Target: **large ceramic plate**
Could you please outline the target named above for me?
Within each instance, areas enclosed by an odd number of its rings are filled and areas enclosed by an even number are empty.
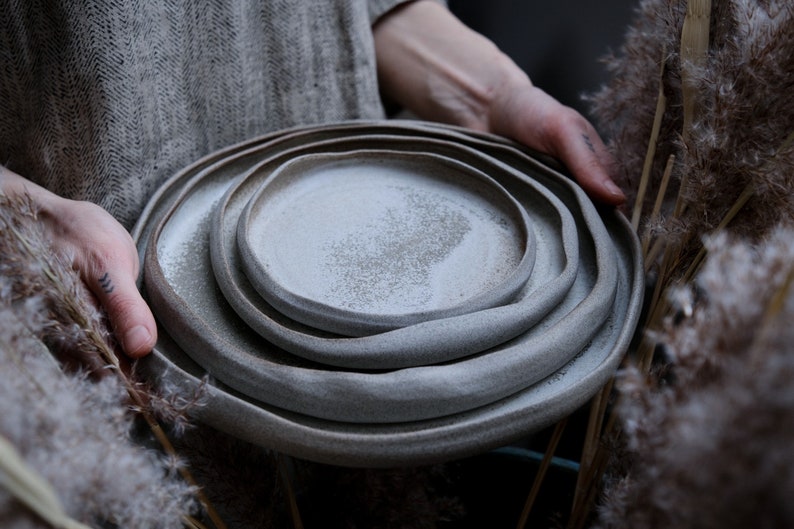
[[[609,378],[629,342],[638,315],[642,283],[636,240],[622,216],[612,211],[598,213],[574,184],[507,143],[492,137],[422,124],[344,124],[294,131],[256,140],[210,156],[174,177],[155,197],[134,232],[140,248],[156,251],[158,239],[170,250],[161,255],[177,284],[173,287],[153,281],[147,264],[145,282],[151,297],[164,302],[158,316],[172,324],[143,366],[151,375],[194,388],[207,368],[221,379],[242,366],[250,368],[251,383],[282,385],[265,395],[256,395],[218,383],[208,385],[209,405],[197,412],[205,420],[240,437],[302,457],[335,463],[373,466],[425,462],[474,453],[511,440],[547,424],[579,406]],[[589,227],[574,235],[589,260],[579,267],[570,291],[584,300],[603,275],[601,264],[609,261],[616,279],[608,290],[592,298],[612,297],[607,312],[593,330],[565,326],[566,314],[592,312],[594,300],[551,310],[551,323],[520,335],[501,350],[445,365],[374,372],[346,371],[303,361],[272,346],[235,317],[219,289],[210,282],[209,289],[190,290],[208,280],[180,269],[180,258],[209,271],[209,255],[194,250],[206,247],[213,209],[232,184],[260,161],[327,140],[342,150],[350,148],[334,143],[343,138],[366,139],[378,134],[416,139],[440,141],[447,148],[456,144],[483,154],[515,176],[501,182],[523,205],[538,192],[526,184],[540,181],[551,197],[563,197],[559,202],[572,209],[575,228]],[[462,394],[469,402],[462,408],[437,399],[438,393],[427,393],[415,400],[411,389],[428,382],[450,386],[475,384],[455,391],[441,390],[454,400]],[[477,376],[480,368],[503,384],[512,379],[506,373],[516,370],[514,390],[489,391],[487,375]],[[227,357],[210,367],[197,349],[210,343]],[[538,265],[559,269],[565,254],[558,249],[544,265],[538,237]],[[529,384],[536,362],[547,362],[545,379]],[[394,406],[408,408],[408,413],[391,414],[385,424],[371,424]],[[560,213],[544,216],[545,224],[560,226]],[[548,338],[521,343],[526,334]],[[168,334],[180,335],[181,347],[169,339]],[[587,225],[601,220],[601,232]],[[428,377],[417,385],[414,375]],[[424,376],[421,369],[440,369]],[[320,391],[305,390],[316,383]]]
[[[494,331],[506,319],[526,332],[499,347],[457,362],[378,372],[337,370],[321,365],[304,365],[239,324],[222,299],[213,296],[213,272],[205,267],[206,243],[202,243],[210,224],[195,219],[208,204],[204,198],[207,189],[215,190],[214,175],[199,179],[168,214],[151,240],[145,267],[153,305],[159,315],[167,315],[163,323],[173,338],[212,375],[241,392],[262,401],[300,413],[327,419],[366,423],[396,422],[428,419],[472,409],[510,395],[552,373],[581,350],[596,333],[605,331],[601,326],[611,311],[617,282],[612,243],[592,205],[568,200],[568,205],[546,191],[558,215],[568,216],[567,231],[540,234],[549,243],[548,254],[559,254],[563,248],[579,247],[579,257],[566,262],[562,273],[551,274],[553,288],[546,289],[548,279],[542,276],[539,287],[514,304],[400,329],[405,337],[418,328],[429,328],[433,336],[446,328],[454,346],[462,333],[476,342],[494,338]],[[505,175],[514,177],[517,197],[544,188],[511,168]],[[552,299],[558,299],[559,288],[553,282],[563,278],[567,283],[572,274],[575,279],[551,313],[548,296],[539,303],[530,294],[552,292]],[[270,159],[254,166],[253,172],[268,174],[267,167],[279,165]],[[251,300],[250,294],[242,298],[233,290],[224,290],[227,301]],[[215,268],[217,277],[241,268],[233,264]],[[387,139],[375,136],[355,139],[355,143]],[[213,222],[213,233],[223,233],[222,222]],[[577,231],[570,212],[576,213],[581,228]],[[234,250],[212,254],[233,258]],[[401,335],[392,333],[390,339],[402,343]],[[427,351],[425,343],[417,343],[417,349]],[[545,317],[537,321],[538,306]],[[272,309],[263,314],[270,322]],[[528,329],[525,318],[536,323]],[[339,142],[333,145],[337,149],[348,144]],[[433,147],[423,140],[424,150]],[[538,217],[535,227],[543,225]]]
[[[526,212],[511,195],[487,175],[455,160],[435,155],[383,150],[362,150],[343,153],[303,155],[283,164],[258,188],[239,217],[237,242],[246,277],[268,303],[285,315],[308,326],[345,335],[368,335],[431,320],[478,311],[510,301],[526,283],[534,265],[535,241]]]

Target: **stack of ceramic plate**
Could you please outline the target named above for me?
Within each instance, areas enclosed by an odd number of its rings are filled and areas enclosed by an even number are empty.
[[[612,210],[598,211],[576,185],[522,149],[500,138],[442,126],[410,122],[358,122],[290,130],[247,142],[206,157],[174,176],[153,198],[133,234],[144,257],[144,290],[161,325],[161,340],[143,365],[150,377],[194,389],[208,372],[207,405],[197,410],[200,419],[247,440],[300,457],[339,464],[373,466],[424,463],[476,453],[507,442],[553,422],[583,404],[610,377],[628,345],[638,318],[643,280],[636,239],[622,215]]]

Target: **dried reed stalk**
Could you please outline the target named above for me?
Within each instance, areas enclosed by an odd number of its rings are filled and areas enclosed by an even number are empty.
[[[699,113],[698,103],[699,91],[693,80],[693,70],[703,66],[708,52],[711,9],[711,0],[688,0],[686,14],[684,19],[681,37],[681,66],[683,113],[683,127],[682,134],[685,140],[689,137],[693,124]]]
[[[693,79],[694,70],[702,67],[707,57],[709,40],[709,32],[711,8],[711,0],[689,0],[682,28],[680,56],[681,60],[681,89],[683,112],[682,137],[685,141],[690,137],[694,121],[698,117],[700,110],[697,104],[699,93],[698,88]],[[681,218],[686,208],[686,203],[683,199],[684,193],[679,193],[674,212],[675,218]],[[687,185],[687,175],[683,174],[680,184],[680,188],[685,189]]]
[[[670,181],[673,167],[675,160],[675,155],[671,154],[668,158],[654,205],[650,218],[654,221],[658,221],[660,217],[662,205],[664,201]],[[644,265],[646,273],[652,264],[658,256],[657,252],[661,250],[661,244],[656,244],[653,249],[649,249],[651,237],[646,231],[642,238],[642,253],[644,257]],[[657,239],[656,243],[661,243],[662,239]]]
[[[606,453],[602,440],[614,435],[618,423],[614,412],[607,409],[606,402],[614,384],[610,383],[594,400],[586,434],[576,492],[569,522],[571,528],[583,527],[593,507],[606,465]],[[682,28],[680,53],[681,61],[683,116],[682,134],[685,139],[690,136],[693,125],[700,112],[698,87],[692,79],[694,71],[704,65],[708,53],[711,0],[689,0]],[[657,328],[669,313],[670,306],[663,292],[674,283],[673,274],[683,258],[681,252],[685,244],[667,244],[661,239],[654,240],[650,234],[644,234],[642,242],[642,249],[646,267],[656,262],[661,252],[662,257],[655,288],[650,300],[647,320],[640,323],[640,328]],[[633,207],[632,226],[638,231],[663,116],[666,110],[666,98],[664,94],[664,57],[663,53],[658,81],[657,103],[636,199]],[[653,221],[658,221],[662,206],[671,177],[675,156],[669,155],[650,216]],[[645,373],[651,366],[655,345],[644,335],[636,352],[637,361]],[[681,179],[672,220],[680,218],[685,209],[684,192],[686,188],[686,178]],[[746,199],[738,207],[744,206]]]
[[[525,529],[528,519],[546,476],[550,465],[560,440],[567,424],[567,418],[565,418],[557,423],[550,439],[543,457],[528,495],[517,525],[517,529]]]
[[[671,296],[683,290],[700,273],[715,273],[703,268],[707,251],[699,236],[729,229],[752,240],[767,233],[771,225],[782,219],[791,220],[792,116],[789,94],[792,86],[790,65],[794,43],[794,6],[785,2],[713,2],[693,0],[669,3],[660,0],[642,5],[643,18],[628,37],[622,62],[613,60],[611,67],[623,76],[598,95],[601,115],[615,123],[613,144],[631,175],[637,175],[642,147],[647,147],[644,167],[651,165],[646,155],[653,148],[631,140],[637,137],[645,138],[650,122],[653,85],[646,79],[659,43],[670,43],[676,27],[681,27],[679,59],[680,72],[671,69],[665,79],[667,92],[674,102],[664,119],[663,137],[655,148],[658,152],[674,152],[679,163],[668,157],[653,209],[647,217],[651,228],[643,234],[642,247],[647,272],[656,273],[654,290],[647,302],[647,313],[639,328],[659,333],[656,338],[646,334],[631,354],[631,363],[618,398],[622,413],[632,409],[628,418],[613,411],[607,413],[604,422],[590,421],[580,469],[586,489],[579,491],[568,527],[582,527],[590,515],[594,496],[603,479],[606,448],[600,444],[594,457],[590,451],[591,435],[604,439],[621,437],[621,418],[635,424],[643,410],[641,404],[629,404],[631,387],[640,392],[639,401],[650,398],[641,391],[651,391],[652,381],[659,378],[653,367],[659,337],[680,314],[685,317],[693,315],[692,299]],[[766,346],[760,341],[779,339],[779,317],[790,297],[794,271],[791,267],[782,287],[775,292],[753,337],[752,353],[761,355]],[[674,171],[679,183],[672,214],[662,219],[662,208]],[[615,509],[619,514],[627,486],[642,491],[636,484],[615,485]],[[645,216],[644,190],[635,202],[633,219]],[[770,157],[768,147],[788,134],[782,146]],[[654,487],[654,473],[643,475],[642,487]],[[680,376],[693,366],[679,366],[673,361]],[[624,438],[637,443],[639,438],[628,432]],[[643,179],[655,177],[643,174],[637,187],[644,188]],[[609,521],[620,526],[620,519],[613,514]],[[626,80],[626,73],[637,74],[637,79]],[[717,42],[709,47],[710,33]],[[669,64],[677,64],[673,53]]]
[[[76,285],[80,284],[80,279],[67,274],[78,274],[60,261],[60,256],[51,252],[46,246],[45,239],[38,222],[36,206],[29,196],[9,197],[0,192],[0,207],[19,211],[29,222],[25,225],[4,216],[0,227],[17,243],[15,246],[24,262],[18,261],[5,265],[13,273],[31,280],[27,287],[49,299],[57,299],[51,304],[52,316],[62,324],[79,330],[78,346],[89,351],[88,359],[92,364],[90,355],[97,355],[104,366],[117,375],[132,401],[133,408],[146,423],[166,454],[176,460],[177,456],[175,448],[157,420],[149,410],[147,394],[123,371],[119,358],[107,339],[107,333],[98,322],[95,309],[88,303],[86,296],[76,290]],[[183,479],[197,491],[197,497],[206,510],[207,514],[217,529],[227,528],[185,465],[179,465],[178,470]],[[25,270],[13,270],[22,266]]]
[[[666,51],[663,50],[660,62],[659,83],[657,98],[657,103],[652,126],[651,133],[647,148],[637,196],[634,206],[631,223],[635,231],[638,231],[640,219],[654,158],[663,116],[666,108],[666,97],[664,93],[664,86],[663,79]]]
[[[294,489],[291,468],[288,457],[289,456],[279,453],[276,455],[278,471],[281,477],[286,492],[290,515],[294,529],[303,529],[303,524],[302,519],[297,501],[297,496]]]

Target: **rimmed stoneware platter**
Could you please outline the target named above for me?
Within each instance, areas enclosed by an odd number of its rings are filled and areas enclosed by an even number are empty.
[[[144,289],[163,327],[156,350],[141,365],[150,377],[190,388],[200,387],[202,377],[210,373],[212,382],[206,386],[208,405],[196,411],[200,419],[242,438],[304,458],[345,465],[378,466],[427,463],[472,454],[505,443],[547,425],[582,405],[611,376],[628,345],[639,315],[643,281],[636,238],[622,215],[612,210],[597,210],[575,184],[525,151],[504,140],[449,127],[409,122],[343,123],[285,131],[217,152],[178,173],[154,196],[133,234],[145,259]],[[277,169],[300,156],[363,150],[376,149],[443,156],[482,172],[497,181],[526,211],[535,240],[536,259],[529,278],[512,300],[474,312],[412,324],[388,331],[354,338],[335,334],[298,322],[275,309],[258,294],[240,265],[237,231],[240,215],[262,184]],[[433,340],[440,332],[470,348],[462,357],[445,340]],[[470,340],[461,330],[468,324],[478,338]],[[484,332],[494,322],[494,333]]]

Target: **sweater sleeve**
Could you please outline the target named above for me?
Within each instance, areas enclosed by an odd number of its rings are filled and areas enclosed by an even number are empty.
[[[370,20],[371,24],[375,24],[379,18],[397,6],[414,0],[369,0],[368,3]],[[446,6],[447,4],[446,0],[433,0]]]

